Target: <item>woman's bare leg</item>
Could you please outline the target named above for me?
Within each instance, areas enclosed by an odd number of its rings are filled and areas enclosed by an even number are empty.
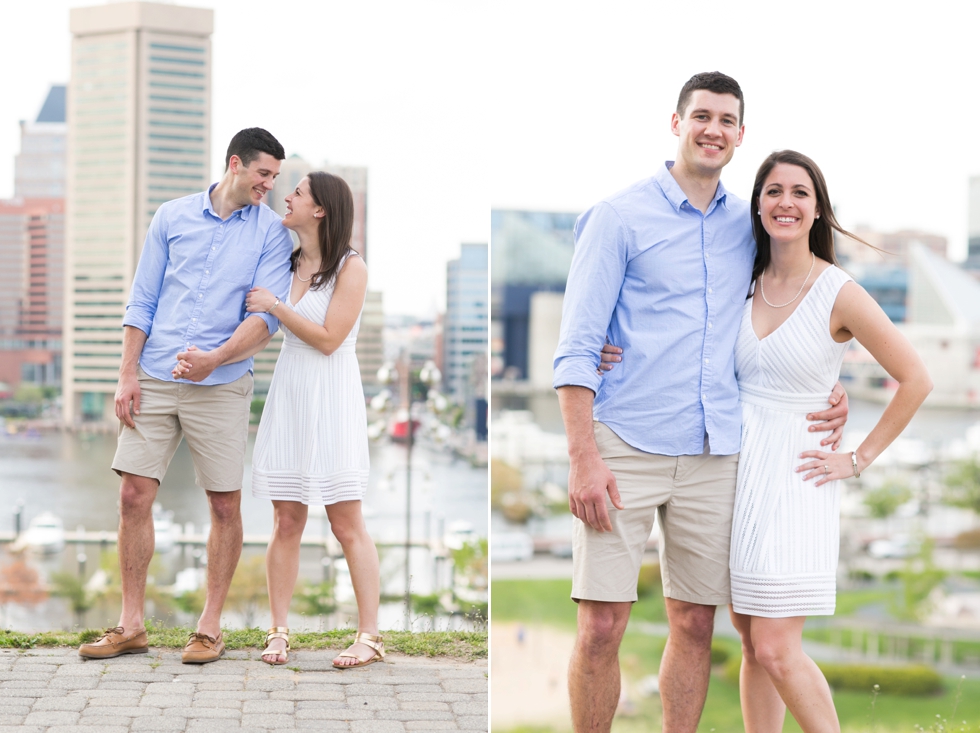
[[[740,697],[743,720],[746,733],[780,733],[783,729],[786,706],[764,667],[757,660],[751,638],[752,623],[757,618],[737,613],[729,606],[730,614],[733,624],[740,634],[742,645],[742,660],[739,678]]]
[[[360,501],[347,501],[325,506],[332,531],[340,543],[349,568],[358,611],[358,631],[378,635],[378,609],[380,601],[380,574],[378,554],[373,540],[368,533],[362,515]],[[358,658],[338,657],[333,661],[339,665],[351,665],[371,658],[376,652],[363,644],[355,644],[348,651]]]
[[[272,626],[288,626],[288,613],[298,574],[301,539],[307,518],[308,507],[302,503],[290,501],[273,501],[274,511],[274,530],[268,546],[266,560],[267,583],[272,619]],[[283,639],[272,639],[269,645],[271,652],[262,656],[265,661],[276,663],[284,661],[284,655],[276,654],[274,650],[285,650],[286,644]]]
[[[755,658],[766,671],[773,684],[804,733],[840,733],[840,726],[827,681],[818,667],[802,650],[802,633],[805,617],[779,618],[751,617],[750,636]]]

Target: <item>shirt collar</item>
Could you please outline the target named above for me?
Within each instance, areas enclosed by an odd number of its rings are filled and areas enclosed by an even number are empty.
[[[654,177],[660,186],[665,196],[674,209],[679,212],[682,206],[688,202],[688,198],[670,172],[670,168],[674,165],[674,161],[665,161],[664,165],[657,172]],[[719,179],[711,205],[708,209],[709,214],[716,204],[724,206],[728,211],[727,190]]]
[[[206,191],[202,193],[203,199],[203,203],[202,212],[220,220],[220,217],[213,208],[210,195],[213,190],[218,184],[213,182]],[[231,215],[233,216],[237,214],[242,220],[247,221],[252,210],[256,206],[250,205],[238,210]]]

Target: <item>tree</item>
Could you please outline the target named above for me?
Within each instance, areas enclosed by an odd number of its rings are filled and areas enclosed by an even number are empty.
[[[912,496],[911,491],[907,485],[890,481],[878,488],[867,492],[864,498],[864,503],[868,508],[872,517],[879,519],[886,519],[896,511],[898,507],[910,500]]]
[[[42,585],[37,571],[31,567],[21,558],[17,558],[15,561],[0,568],[0,604],[3,610],[4,625],[6,625],[8,603],[14,603],[20,605],[34,606],[47,599],[48,594]]]
[[[267,592],[265,568],[265,560],[263,556],[255,555],[239,563],[232,580],[227,599],[228,606],[242,614],[244,627],[249,628],[254,625],[256,614],[259,608],[267,599]]]
[[[956,462],[946,478],[946,488],[944,494],[944,501],[949,504],[970,509],[976,513],[980,513],[980,459],[976,457]]]
[[[929,611],[928,598],[933,589],[946,577],[947,573],[936,566],[933,561],[933,541],[927,538],[922,541],[918,553],[907,560],[905,566],[898,574],[903,584],[902,606],[892,609],[901,618],[911,621],[920,621]]]

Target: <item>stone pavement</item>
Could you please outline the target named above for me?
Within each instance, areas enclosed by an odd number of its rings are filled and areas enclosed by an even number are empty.
[[[208,665],[182,665],[179,650],[151,649],[149,654],[124,656],[108,660],[82,660],[74,649],[39,648],[26,650],[0,650],[0,733],[128,733],[132,731],[175,731],[219,733],[226,731],[312,730],[333,733],[374,733],[457,730],[488,731],[488,685],[486,661],[470,662],[444,658],[433,659],[389,654],[386,660],[361,669],[340,671],[330,666],[336,651],[293,650],[288,666],[273,667],[260,661],[258,651],[235,651]]]

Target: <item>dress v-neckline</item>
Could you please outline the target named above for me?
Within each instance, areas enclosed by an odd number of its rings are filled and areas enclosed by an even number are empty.
[[[805,301],[814,290],[820,280],[827,271],[833,269],[834,265],[831,264],[820,273],[797,305],[785,320],[781,323],[772,331],[764,337],[760,338],[755,328],[753,317],[754,304],[755,300],[755,289],[753,289],[753,296],[749,299],[748,304],[750,309],[749,320],[749,327],[757,343],[761,343],[768,339],[781,329],[802,307]]]
[[[291,283],[289,298],[289,304],[292,309],[298,306],[300,302],[304,299],[311,289],[308,287],[301,297],[297,301],[293,302],[292,296],[292,292],[293,288]],[[299,279],[298,276],[297,274],[297,279]]]

